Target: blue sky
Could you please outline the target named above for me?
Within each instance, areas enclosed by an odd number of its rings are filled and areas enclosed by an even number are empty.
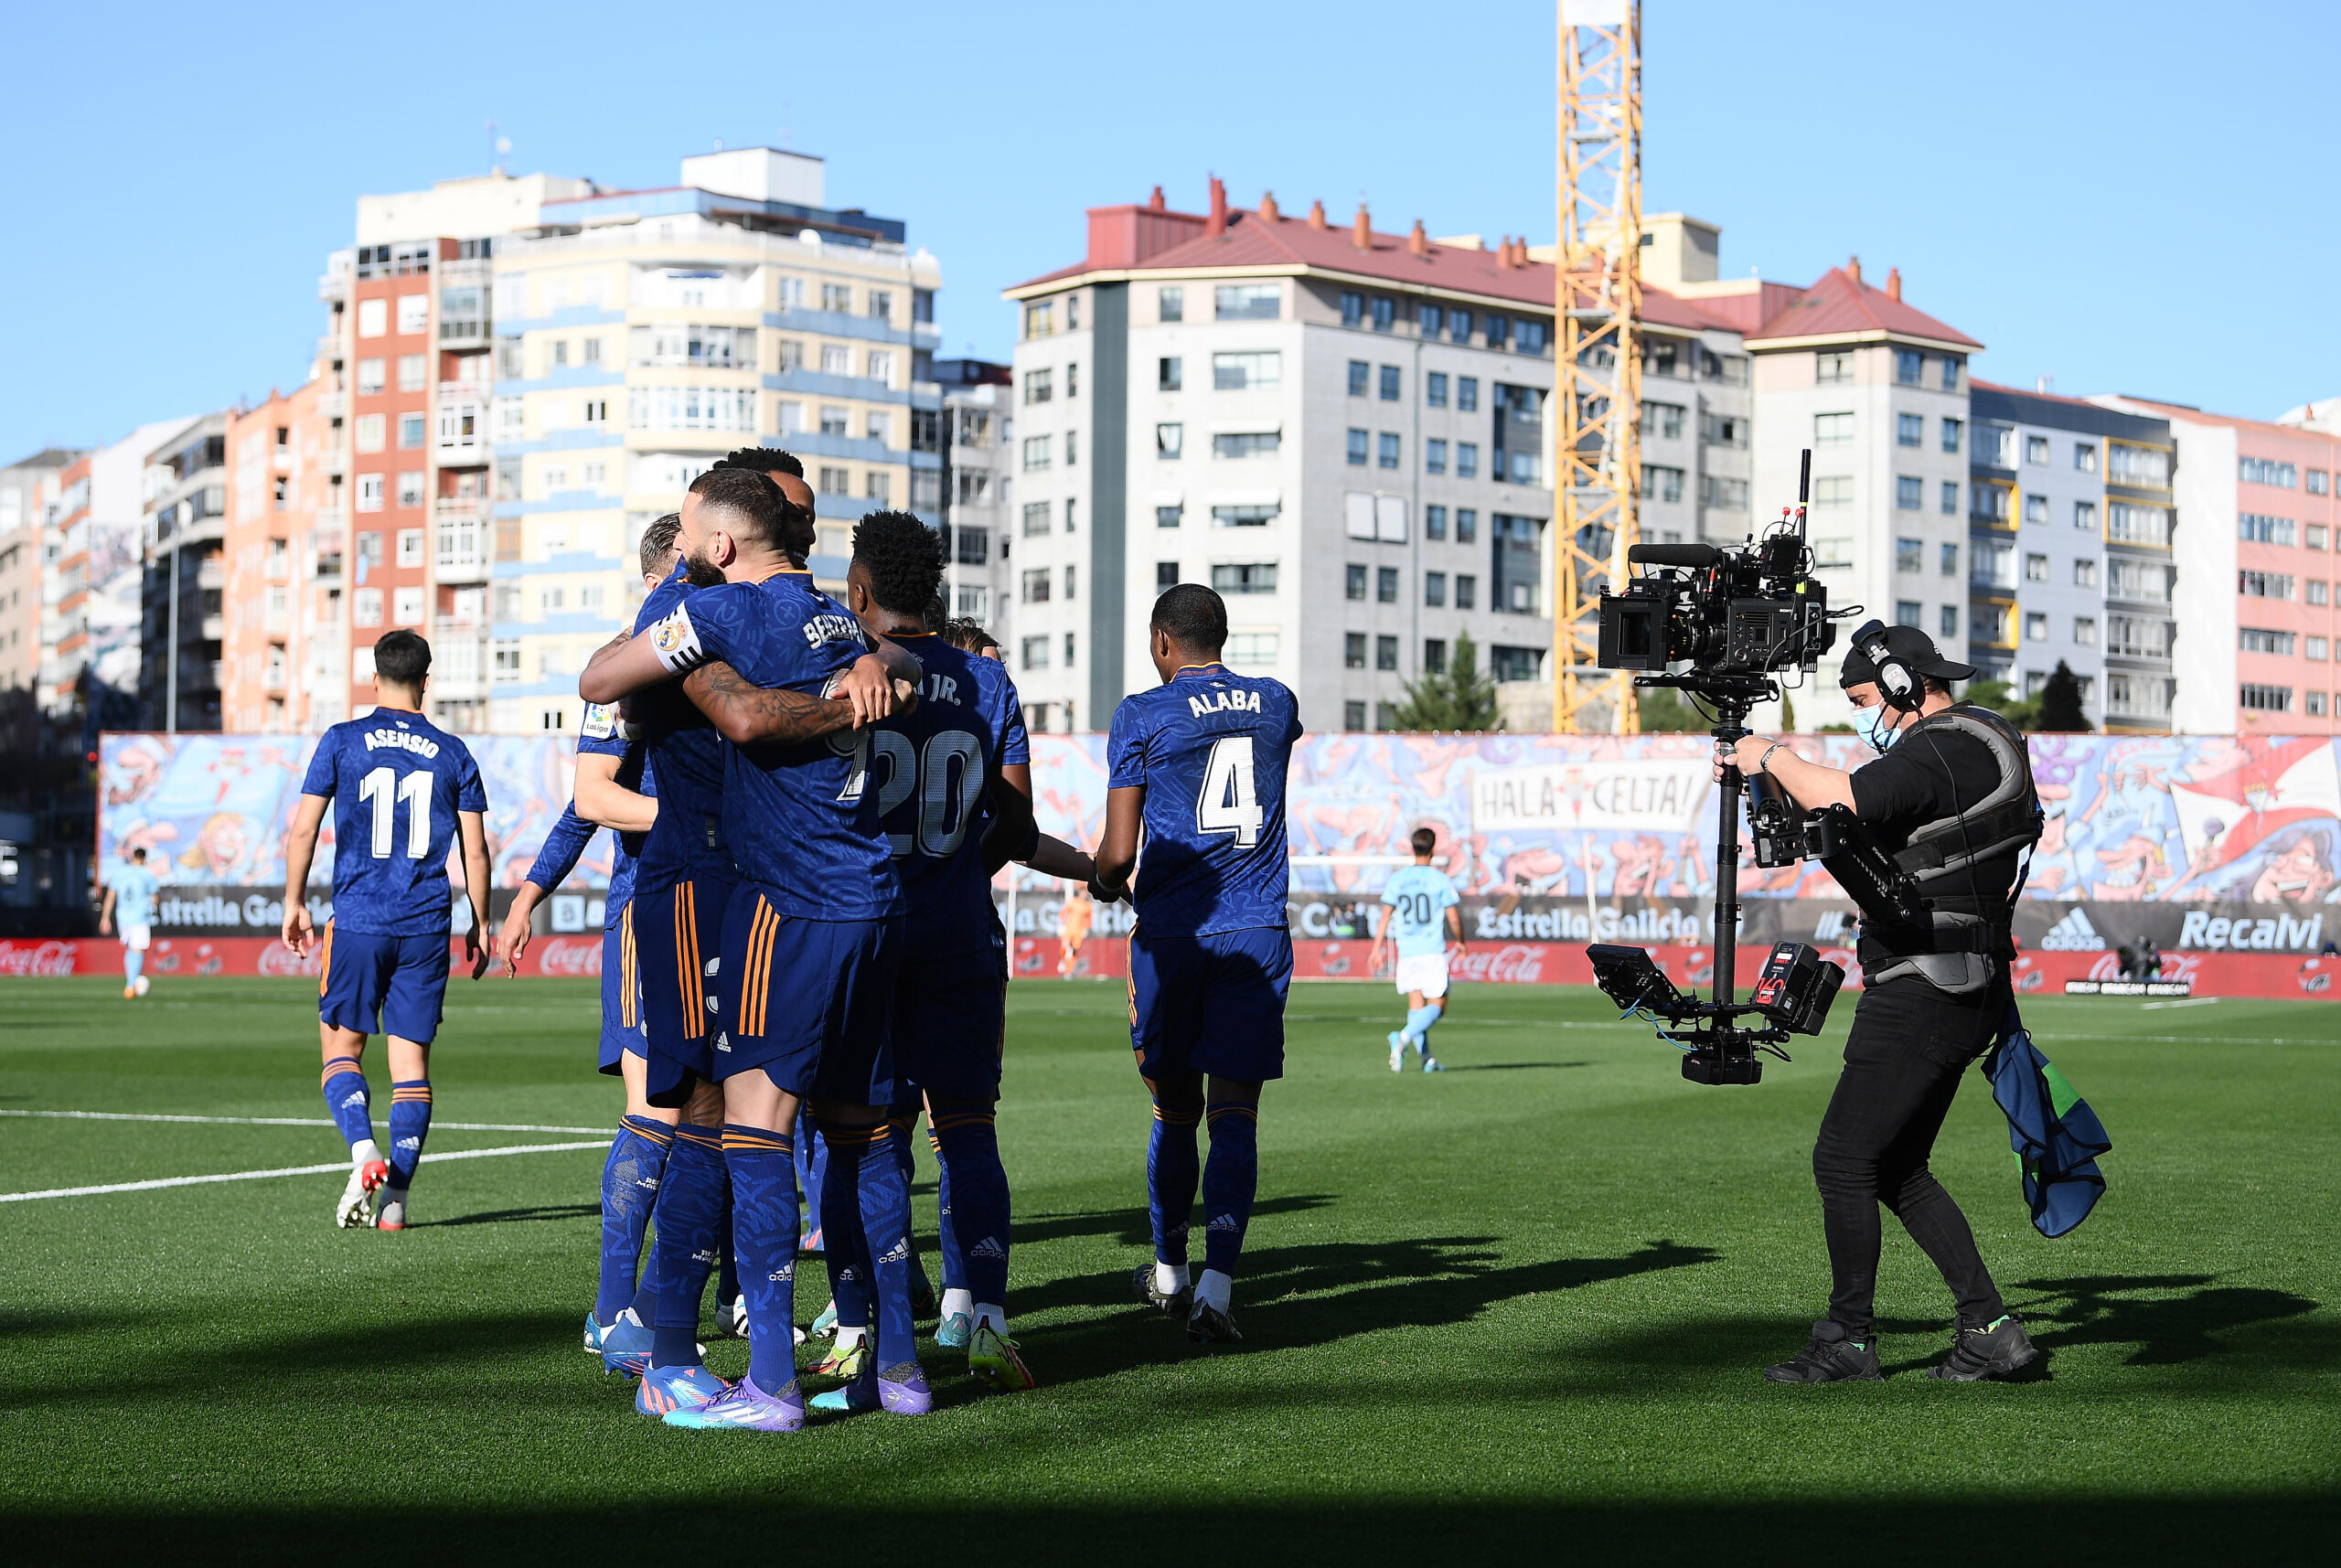
[[[1140,198],[1160,180],[1175,206],[1199,207],[1211,171],[1246,206],[1269,187],[1288,211],[1319,196],[1343,220],[1363,195],[1381,228],[1552,234],[1552,7],[1540,5],[1186,7],[1174,27],[1156,9],[1089,5],[661,7],[569,0],[558,6],[411,8],[40,6],[17,15],[0,120],[0,198],[10,242],[0,246],[0,455],[115,439],[134,424],[296,385],[322,321],[313,293],[324,254],[350,239],[357,194],[417,187],[487,165],[489,119],[514,143],[508,165],[627,185],[671,184],[683,154],[781,139],[828,158],[831,201],[902,218],[946,269],[939,311],[947,351],[1005,356],[1013,325],[997,290],[1080,256],[1084,207]],[[2261,417],[2341,389],[2341,316],[2332,299],[2340,214],[2325,115],[2341,48],[2341,6],[2171,4],[1763,5],[1647,0],[1645,203],[1722,223],[1725,271],[1803,283],[1857,251],[1873,281],[1898,264],[1908,300],[1989,345],[1978,373],[2025,386],[2046,373],[2060,392],[2135,391]]]

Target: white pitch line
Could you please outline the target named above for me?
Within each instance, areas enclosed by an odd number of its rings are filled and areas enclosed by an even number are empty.
[[[72,1188],[7,1193],[0,1193],[0,1203],[166,1189],[285,1177],[345,1173],[350,1168],[347,1160],[334,1163],[232,1173],[204,1175]],[[422,1155],[423,1163],[489,1157],[539,1152],[555,1152],[605,1148],[605,1143],[598,1141],[587,1143],[539,1144]]]
[[[2143,1004],[2142,1010],[2156,1010],[2190,1008],[2215,1004],[2221,999],[2216,997],[2208,997],[2164,1001],[2148,1002]]]
[[[209,1115],[0,1109],[0,1116],[59,1119],[317,1127],[334,1127],[337,1125],[329,1119],[315,1118],[215,1116]],[[591,1134],[608,1130],[598,1127],[508,1124],[482,1124],[438,1120],[432,1123],[434,1129],[451,1131],[491,1131]]]

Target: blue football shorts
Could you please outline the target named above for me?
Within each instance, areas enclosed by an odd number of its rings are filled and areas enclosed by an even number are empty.
[[[891,1024],[903,923],[900,915],[871,921],[823,921],[781,914],[758,883],[743,881],[732,895],[722,936],[729,960],[721,975],[722,1030],[715,1045],[714,1076],[720,1080],[753,1069],[762,1069],[778,1088],[798,1097],[874,1106],[890,1106],[895,1093]]]
[[[1132,1041],[1142,1076],[1152,1079],[1199,1072],[1236,1081],[1267,1081],[1283,1076],[1284,1005],[1293,967],[1289,931],[1284,927],[1249,929],[1207,935],[1149,935],[1141,923],[1128,940],[1128,980]]]
[[[450,967],[450,934],[398,936],[347,931],[329,921],[324,935],[319,1014],[322,1023],[368,1035],[382,1032],[427,1045],[433,1041],[442,1019]]]
[[[1005,985],[1000,950],[989,944],[952,955],[906,955],[905,967],[894,992],[892,1027],[894,1074],[905,1100],[914,1100],[918,1090],[950,1099],[989,1101],[998,1099],[1002,1072]]]
[[[647,1051],[641,1000],[642,991],[630,903],[618,911],[616,922],[604,930],[601,964],[601,1029],[598,1070],[604,1074],[617,1075],[622,1072],[621,1057],[627,1053],[646,1058]]]
[[[629,904],[645,1029],[646,1097],[651,1104],[678,1108],[687,1104],[696,1082],[719,1077],[712,1047],[720,1031],[718,1015],[722,927],[734,882],[719,868],[707,866],[668,886],[651,890],[638,886]]]

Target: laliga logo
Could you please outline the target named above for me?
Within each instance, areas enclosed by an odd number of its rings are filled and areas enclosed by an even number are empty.
[[[2331,990],[2332,974],[2324,965],[2322,957],[2313,957],[2304,962],[2298,975],[2298,985],[2304,994],[2320,994]]]
[[[540,971],[542,975],[566,977],[598,977],[601,973],[601,942],[548,938],[540,950]]]
[[[47,941],[33,944],[0,944],[0,976],[14,977],[64,977],[73,975],[77,945],[69,942]]]
[[[318,976],[323,972],[319,958],[315,954],[305,956],[284,948],[281,943],[272,942],[262,948],[255,964],[259,976],[270,977]]]

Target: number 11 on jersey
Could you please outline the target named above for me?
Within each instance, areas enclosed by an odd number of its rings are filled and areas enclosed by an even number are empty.
[[[1249,735],[1225,736],[1215,741],[1207,759],[1196,806],[1196,825],[1199,834],[1234,834],[1235,844],[1244,848],[1258,844],[1264,821],[1255,785],[1254,739]]]

